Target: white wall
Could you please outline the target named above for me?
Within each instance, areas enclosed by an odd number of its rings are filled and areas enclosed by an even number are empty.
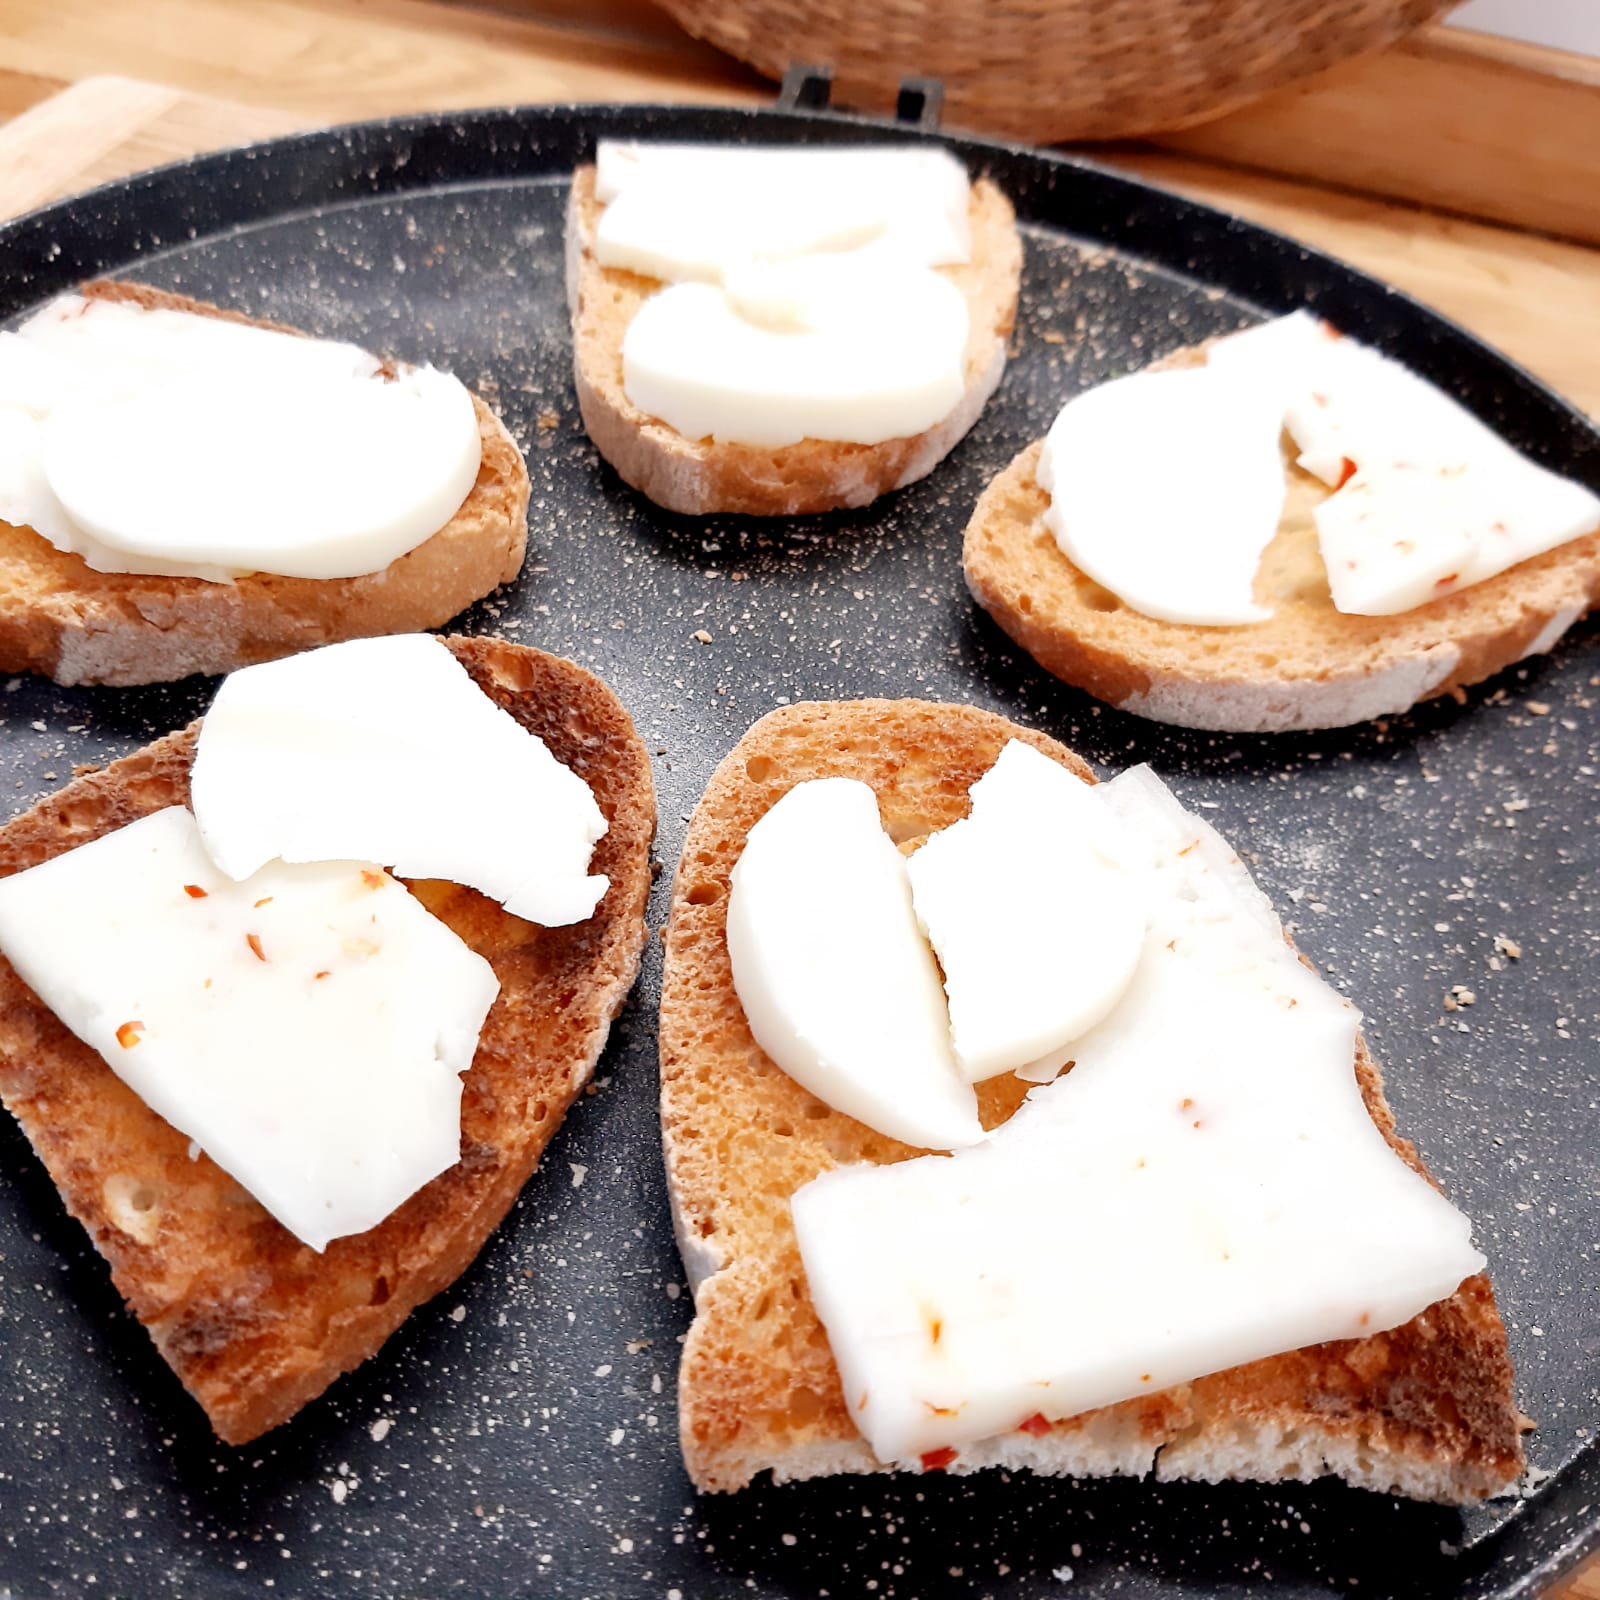
[[[1454,24],[1558,48],[1600,56],[1600,0],[1469,0],[1447,18]]]

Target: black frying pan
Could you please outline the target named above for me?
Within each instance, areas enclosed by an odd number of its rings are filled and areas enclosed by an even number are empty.
[[[624,488],[585,441],[571,392],[561,249],[565,176],[603,134],[768,141],[926,137],[880,124],[792,114],[633,107],[574,107],[411,118],[303,136],[181,164],[46,209],[0,230],[0,319],[99,273],[123,274],[451,368],[495,402],[528,454],[534,481],[530,559],[519,582],[460,621],[573,656],[609,679],[657,755],[662,859],[671,864],[704,779],[741,730],[781,698],[903,694],[973,701],[1046,729],[1109,768],[1147,759],[1240,846],[1309,954],[1364,1008],[1401,1123],[1475,1224],[1502,1299],[1539,1483],[1527,1495],[1462,1514],[1343,1489],[972,1478],[841,1479],[697,1500],[678,1463],[673,1396],[677,1346],[691,1313],[670,1235],[654,1120],[656,948],[598,1073],[506,1224],[458,1285],[413,1317],[381,1354],[263,1442],[222,1448],[110,1289],[103,1267],[14,1127],[0,1128],[0,1595],[632,1597],[1247,1596],[1531,1595],[1596,1541],[1600,1518],[1596,1013],[1596,657],[1592,626],[1468,696],[1350,731],[1259,738],[1173,731],[1104,709],[1039,671],[964,596],[957,555],[976,493],[1078,388],[1264,312],[1308,304],[1435,378],[1539,460],[1600,488],[1600,437],[1529,376],[1413,302],[1286,239],[1080,162],[974,141],[948,142],[1015,199],[1028,251],[1014,362],[974,432],[929,479],[865,511],[788,523],[665,515]],[[71,692],[31,678],[0,685],[0,772],[12,810],[202,710],[212,683]],[[1470,1012],[1441,1010],[1453,983],[1477,993]]]

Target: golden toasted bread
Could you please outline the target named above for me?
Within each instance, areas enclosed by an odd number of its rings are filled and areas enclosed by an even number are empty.
[[[622,348],[625,330],[645,300],[664,286],[657,279],[599,265],[593,254],[594,234],[602,208],[595,194],[595,168],[585,165],[574,174],[567,223],[567,286],[573,321],[575,381],[584,425],[597,448],[625,481],[668,510],[692,514],[732,512],[760,515],[793,515],[860,506],[928,474],[970,429],[1001,379],[1020,286],[1021,247],[1010,202],[991,182],[981,179],[972,185],[969,214],[972,242],[971,263],[941,269],[967,296],[970,318],[964,396],[947,418],[923,433],[870,446],[810,439],[778,449],[687,438],[633,406],[623,389]]]
[[[253,573],[227,585],[194,578],[99,572],[30,529],[0,522],[0,672],[37,672],[63,684],[130,685],[177,679],[192,673],[218,673],[345,639],[436,628],[521,570],[525,550],[530,482],[520,450],[494,413],[474,396],[481,441],[481,461],[476,483],[446,526],[378,573],[352,578],[314,580]],[[95,281],[81,290],[86,297],[200,314],[251,325],[277,327],[215,306],[138,285]]]
[[[791,1195],[819,1174],[853,1162],[891,1163],[920,1154],[829,1108],[780,1070],[755,1044],[733,983],[724,929],[729,882],[751,826],[797,782],[839,775],[871,785],[890,837],[912,842],[967,815],[969,790],[1011,738],[1025,741],[1092,783],[1085,765],[1055,741],[973,708],[906,700],[792,705],[757,721],[717,769],[691,821],[673,891],[659,1030],[664,1151],[679,1243],[697,1302],[679,1376],[680,1436],[690,1476],[704,1490],[735,1490],[766,1469],[778,1480],[881,1469],[850,1420],[826,1336],[811,1302],[789,1212]],[[1405,1326],[1367,1339],[1324,1344],[1235,1368],[1161,1393],[962,1448],[949,1471],[996,1465],[1058,1474],[1309,1480],[1331,1472],[1361,1486],[1446,1502],[1466,1502],[1506,1489],[1523,1467],[1504,1331],[1487,1278],[1479,1275]],[[1402,1159],[1424,1172],[1415,1149],[1396,1135],[1377,1066],[1361,1043],[1353,1065],[1372,1120]],[[1015,1110],[1028,1086],[1007,1075],[976,1086],[984,1125],[992,1128]]]
[[[0,1094],[111,1268],[114,1283],[223,1440],[238,1444],[274,1427],[379,1348],[411,1310],[461,1274],[516,1198],[565,1112],[586,1083],[636,973],[642,948],[655,810],[648,757],[627,714],[604,683],[570,662],[496,639],[446,641],[480,687],[589,784],[610,826],[592,859],[611,884],[593,915],[582,924],[548,929],[522,921],[473,890],[437,881],[410,883],[413,894],[491,964],[501,986],[462,1086],[461,1160],[367,1233],[335,1240],[320,1255],[297,1239],[209,1158],[189,1159],[189,1140],[156,1114],[50,1012],[0,957]],[[0,830],[0,877],[30,867],[162,808],[186,802],[198,723],[72,784]]]

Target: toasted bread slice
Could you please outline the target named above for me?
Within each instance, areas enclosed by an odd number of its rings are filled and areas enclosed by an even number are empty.
[[[206,1156],[190,1161],[189,1140],[151,1110],[50,1013],[0,957],[0,1095],[109,1264],[115,1284],[224,1441],[242,1443],[283,1422],[344,1372],[373,1354],[415,1306],[443,1289],[466,1268],[525,1184],[564,1113],[586,1083],[638,970],[656,810],[648,756],[626,712],[605,684],[568,661],[490,638],[446,641],[479,686],[591,785],[610,828],[595,849],[593,870],[611,878],[608,891],[588,922],[549,930],[523,921],[474,891],[438,881],[412,883],[411,892],[491,964],[501,985],[463,1084],[461,1160],[367,1233],[334,1240],[321,1256],[293,1236]],[[31,866],[167,806],[186,803],[197,723],[69,786],[0,830],[0,877]]]
[[[225,585],[192,578],[96,572],[77,555],[60,551],[31,528],[0,525],[0,672],[37,672],[63,684],[129,685],[172,680],[194,673],[219,673],[340,640],[439,627],[522,569],[530,481],[519,447],[490,408],[474,396],[482,453],[478,477],[464,502],[444,528],[378,573],[352,578],[317,580],[255,573]],[[184,297],[137,285],[96,281],[83,287],[83,295],[297,332]]]
[[[1011,204],[994,184],[981,178],[972,185],[969,210],[972,262],[942,269],[967,297],[970,319],[964,395],[954,410],[936,426],[921,434],[870,446],[808,439],[780,449],[689,439],[635,407],[623,391],[622,344],[627,327],[645,299],[664,286],[656,279],[598,265],[592,250],[600,212],[592,165],[574,173],[567,222],[567,287],[572,316],[576,389],[585,426],[596,447],[625,481],[668,510],[690,514],[732,512],[759,515],[794,515],[861,506],[930,472],[970,429],[1001,378],[1019,293],[1022,251]]]
[[[1340,613],[1333,605],[1311,513],[1331,490],[1294,464],[1295,450],[1284,436],[1288,494],[1277,534],[1264,555],[1254,588],[1257,601],[1275,609],[1270,620],[1243,626],[1195,626],[1158,621],[1133,610],[1083,572],[1063,553],[1043,519],[1050,499],[1035,479],[1041,443],[1027,447],[984,491],[965,530],[963,562],[968,588],[1001,627],[1048,671],[1120,709],[1181,726],[1243,732],[1268,732],[1343,726],[1402,711],[1419,701],[1479,682],[1515,661],[1550,650],[1568,628],[1600,599],[1600,530],[1484,581],[1392,617]],[[1157,365],[1198,365],[1205,359],[1199,346]]]
[[[890,1163],[918,1153],[827,1107],[779,1069],[754,1042],[732,981],[724,927],[729,878],[751,827],[794,783],[827,776],[856,777],[875,789],[890,837],[915,841],[968,813],[968,789],[1012,738],[1024,740],[1092,783],[1086,767],[1056,742],[981,710],[909,700],[788,706],[756,722],[716,771],[691,821],[673,891],[660,1021],[662,1131],[675,1224],[697,1305],[679,1378],[680,1434],[690,1476],[702,1490],[734,1490],[769,1468],[778,1481],[880,1468],[850,1421],[825,1333],[812,1306],[791,1220],[789,1198],[812,1177],[850,1162]],[[1444,1502],[1468,1502],[1507,1488],[1523,1468],[1504,1331],[1487,1278],[1479,1276],[1402,1328],[1362,1340],[1326,1344],[1238,1367],[1165,1392],[1056,1422],[1041,1437],[1022,1432],[962,1448],[950,1471],[994,1465],[1068,1475],[1131,1474],[1166,1478],[1307,1480],[1332,1472],[1357,1485]],[[1361,1044],[1353,1064],[1371,1117],[1400,1157],[1423,1172],[1416,1150],[1396,1135],[1376,1064]],[[1028,1086],[1008,1075],[977,1085],[983,1123],[991,1128],[1015,1110]]]

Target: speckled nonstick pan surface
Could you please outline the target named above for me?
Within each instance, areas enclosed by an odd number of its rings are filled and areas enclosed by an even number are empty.
[[[670,867],[705,778],[747,723],[785,698],[914,695],[979,703],[1055,734],[1104,769],[1146,759],[1244,851],[1308,955],[1363,1007],[1401,1124],[1475,1223],[1502,1301],[1539,1481],[1530,1494],[1462,1515],[1342,1489],[974,1478],[841,1479],[697,1500],[682,1473],[674,1431],[674,1371],[691,1308],[669,1230],[655,1116],[658,941],[601,1065],[516,1209],[459,1285],[417,1313],[381,1353],[285,1427],[244,1449],[221,1447],[111,1290],[106,1271],[9,1120],[0,1129],[0,1595],[656,1597],[1217,1596],[1532,1594],[1594,1538],[1600,1511],[1600,1384],[1596,880],[1599,663],[1593,625],[1467,697],[1352,731],[1266,738],[1172,731],[1104,709],[1037,670],[965,597],[958,562],[962,526],[980,488],[1079,388],[1265,311],[1307,302],[1437,378],[1539,459],[1600,488],[1600,438],[1524,374],[1400,296],[1288,241],[1093,168],[993,145],[951,142],[1012,194],[1025,229],[1027,266],[1013,362],[975,431],[930,479],[866,511],[791,523],[675,519],[626,490],[586,443],[572,394],[561,260],[565,176],[601,133],[740,139],[913,137],[871,125],[758,113],[611,107],[499,112],[374,124],[202,159],[65,203],[0,230],[0,318],[107,270],[452,369],[496,404],[530,459],[533,532],[524,576],[461,621],[578,659],[611,682],[655,754],[662,860]],[[74,692],[29,678],[0,684],[0,781],[8,813],[202,710],[213,684]],[[665,874],[650,908],[653,927],[666,916]],[[1457,983],[1476,1003],[1443,1009]]]

